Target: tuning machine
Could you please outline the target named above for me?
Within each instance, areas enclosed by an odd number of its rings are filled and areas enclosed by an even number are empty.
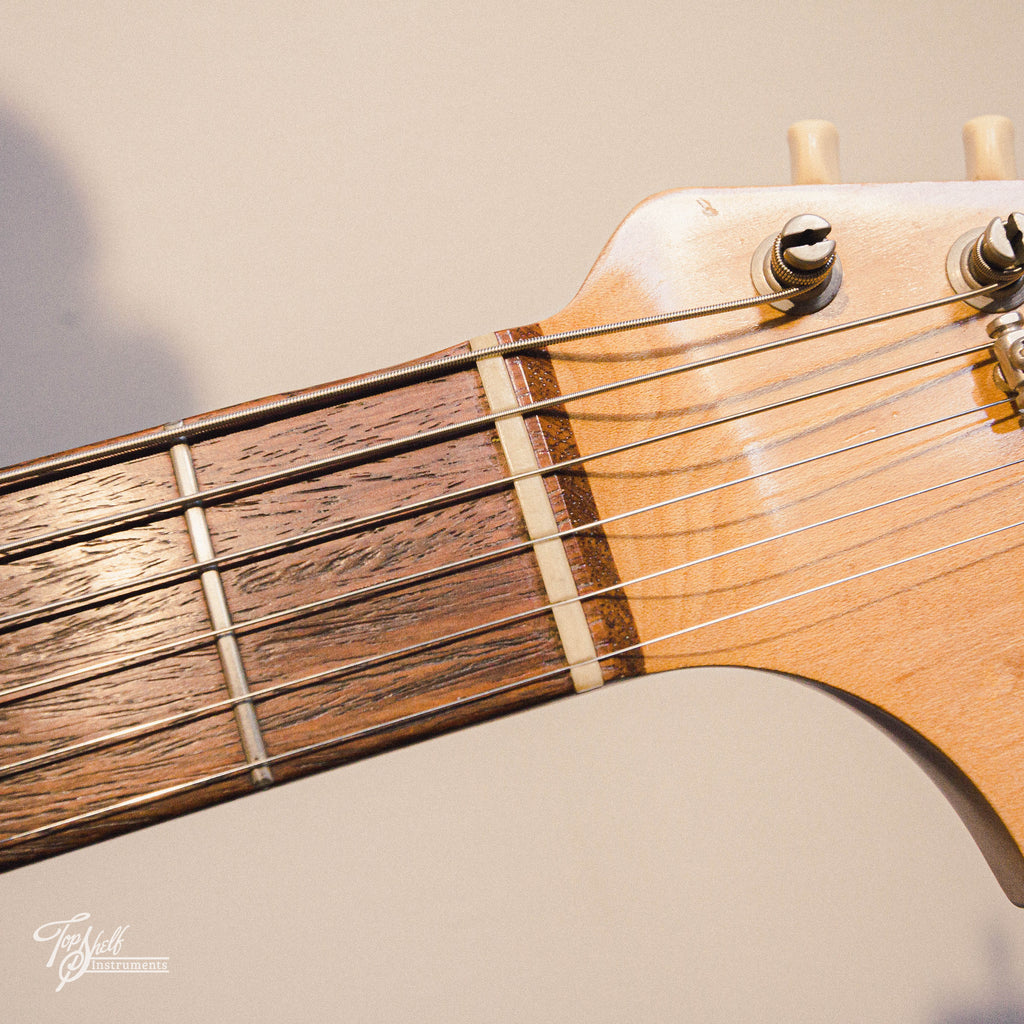
[[[801,214],[788,221],[779,233],[768,237],[755,250],[751,265],[751,277],[757,293],[764,296],[796,287],[805,289],[800,294],[769,304],[778,311],[802,314],[817,311],[830,303],[837,293],[842,281],[842,267],[837,254],[834,240],[828,237],[832,227],[826,219],[813,214]]]
[[[1001,312],[1016,309],[1024,300],[1024,213],[1014,212],[1004,219],[995,218],[984,228],[971,230],[961,235],[949,250],[946,267],[948,280],[957,292],[964,292],[992,285],[1000,286],[988,294],[964,300],[975,308],[988,312]]]

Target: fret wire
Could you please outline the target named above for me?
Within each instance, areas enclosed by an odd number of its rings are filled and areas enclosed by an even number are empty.
[[[62,762],[101,747],[108,746],[235,708],[240,705],[266,700],[310,686],[333,681],[354,671],[386,664],[485,632],[520,622],[555,609],[616,592],[723,558],[738,554],[818,528],[831,525],[934,492],[1024,464],[1022,458],[890,498],[856,509],[717,552],[558,601],[552,602],[401,648],[364,657],[348,663],[295,679],[250,690],[244,694],[123,729],[12,763],[0,765],[0,778],[56,762]],[[257,769],[261,763],[258,758],[249,762]]]
[[[215,569],[204,569],[197,577],[210,625],[217,632],[216,651],[224,686],[236,701],[233,706],[234,716],[243,753],[250,762],[262,760],[268,754],[254,706],[245,698],[249,689],[248,673],[233,627],[233,622],[221,573]],[[194,562],[208,560],[214,556],[213,542],[204,508],[194,506],[185,510],[184,518]],[[176,485],[183,496],[193,494],[199,488],[191,448],[186,442],[171,447],[170,456]],[[254,787],[259,788],[274,782],[270,769],[258,768],[253,770],[251,780]]]
[[[231,428],[241,429],[298,413],[348,397],[361,397],[397,384],[420,382],[474,365],[481,355],[509,355],[535,348],[548,347],[573,340],[699,318],[768,304],[792,298],[817,285],[810,284],[746,298],[704,305],[692,308],[520,339],[495,345],[485,350],[456,352],[365,375],[354,380],[337,382],[294,395],[263,401],[239,410],[206,415],[178,426],[160,428],[141,436],[99,445],[86,452],[74,452],[0,470],[0,487],[71,469],[76,469],[123,455],[136,456],[157,451],[177,441],[189,442]]]
[[[571,527],[548,536],[519,542],[435,567],[370,585],[304,605],[236,623],[236,633],[249,633],[313,614],[390,589],[430,579],[522,551],[544,541],[565,538],[731,487],[750,482],[928,428],[1008,403],[1010,398],[999,400],[807,457],[796,461],[671,497],[658,502]],[[0,690],[0,702],[7,703],[26,698],[44,689],[48,691],[86,680],[99,674],[183,652],[219,639],[222,631],[210,630],[27,683]],[[214,559],[210,564],[223,565],[223,560]],[[197,567],[204,571],[208,563],[203,561]],[[224,558],[237,558],[237,553]]]
[[[348,744],[444,715],[470,705],[505,695],[535,684],[568,674],[568,666],[560,667],[454,700],[439,706],[409,713],[394,720],[369,726],[268,757],[259,765],[245,764],[166,786],[0,839],[0,848],[22,843],[124,811],[132,810],[248,773],[254,767],[270,767],[303,757],[308,757]],[[728,621],[857,580],[971,543],[976,543],[1004,532],[1024,527],[1024,519],[1011,523],[800,591],[660,635],[660,636],[599,655],[590,661],[597,664]]]
[[[199,492],[188,499],[175,498],[10,543],[0,549],[0,562],[13,560],[28,553],[77,537],[88,536],[135,522],[175,514],[191,504],[213,504],[256,491],[272,488],[298,479],[352,466],[441,441],[455,438],[493,424],[501,419],[535,413],[557,406],[683,373],[719,365],[732,360],[880,323],[951,304],[991,290],[995,285],[957,294],[788,337],[738,351],[666,368],[496,412],[328,457]],[[990,343],[906,367],[902,372],[923,367],[941,361],[991,349]],[[574,464],[623,451],[621,447],[579,459]],[[730,419],[711,421],[706,425],[713,426],[742,417],[735,416]],[[850,383],[845,387],[882,378],[875,376]],[[768,406],[741,415],[751,415],[779,406]],[[815,392],[797,401],[833,392]]]

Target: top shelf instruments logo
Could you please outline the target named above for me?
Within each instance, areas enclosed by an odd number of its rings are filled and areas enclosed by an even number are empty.
[[[36,941],[47,944],[51,951],[45,967],[56,967],[59,980],[56,991],[87,973],[100,973],[169,974],[169,958],[165,956],[127,956],[121,954],[128,925],[120,925],[108,933],[104,929],[94,933],[93,925],[83,926],[91,915],[82,911],[70,918],[46,923],[37,928],[33,936]]]

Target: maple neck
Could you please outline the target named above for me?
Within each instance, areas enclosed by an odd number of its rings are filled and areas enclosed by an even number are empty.
[[[12,866],[432,734],[574,691],[551,601],[537,564],[475,360],[464,366],[397,386],[350,386],[345,400],[325,399],[322,389],[216,415],[229,429],[196,431],[209,417],[12,470],[0,501],[5,602],[0,628],[0,725],[3,741],[0,865]],[[596,519],[585,475],[570,472],[543,477],[561,530]],[[579,579],[591,590],[611,584],[615,574],[599,529],[567,537],[564,547]],[[579,454],[564,416],[551,409],[526,420],[538,457],[551,465]],[[586,616],[602,654],[635,637],[623,603],[610,594],[587,605]],[[525,355],[508,361],[523,405],[556,394],[547,358]],[[608,658],[595,668],[603,680],[636,669],[635,660]],[[434,443],[404,443],[440,431]],[[477,426],[446,432],[441,428],[464,422]]]

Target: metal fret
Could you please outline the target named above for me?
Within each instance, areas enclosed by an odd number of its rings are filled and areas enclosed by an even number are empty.
[[[248,679],[235,633],[234,625],[219,570],[212,567],[200,573],[199,578],[212,627],[218,634],[216,644],[228,691],[231,697],[238,701],[233,709],[244,753],[248,763],[252,765],[251,778],[254,786],[261,788],[274,782],[272,769],[266,764],[268,756],[255,708],[251,700],[244,700],[250,694]],[[184,517],[195,559],[200,563],[210,562],[215,556],[212,540],[204,509],[199,503],[184,508]],[[177,484],[182,497],[197,495],[200,490],[189,445],[182,441],[170,447],[169,452]]]

